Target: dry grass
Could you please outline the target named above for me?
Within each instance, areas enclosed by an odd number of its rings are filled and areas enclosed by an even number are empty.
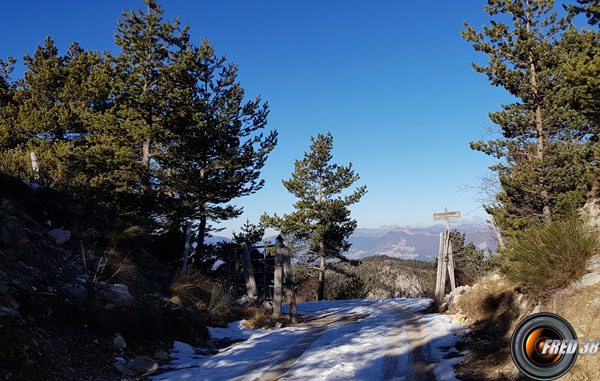
[[[474,324],[486,321],[494,321],[498,326],[507,327],[511,326],[511,308],[515,295],[515,288],[513,283],[504,277],[494,273],[483,278],[463,294],[456,297],[451,307],[449,312],[456,315],[459,320],[462,316],[468,324]]]
[[[243,325],[245,328],[252,329],[260,329],[265,327],[270,321],[269,316],[263,309],[257,308],[253,308],[254,311],[250,318],[245,321]]]
[[[289,315],[282,314],[281,316],[275,317],[268,313],[264,309],[257,307],[246,308],[244,316],[246,320],[243,325],[245,328],[252,329],[265,329],[280,328],[292,325],[291,324]],[[305,321],[305,317],[301,316],[298,316],[299,323]]]
[[[565,295],[559,294],[547,301],[541,310],[555,313],[563,317],[569,321],[575,330],[580,341],[587,339],[593,340],[600,339],[600,320],[596,317],[600,316],[600,283],[595,285],[576,290]],[[568,374],[564,376],[564,380],[596,380],[600,379],[600,354],[579,356],[573,368]]]
[[[100,237],[100,232],[93,226],[80,221],[81,220],[76,220],[72,225],[70,229],[71,233],[71,239],[75,241],[79,241],[98,240]]]
[[[137,266],[126,256],[122,256],[118,251],[112,249],[104,253],[104,255],[100,260],[94,276],[94,281],[103,280],[107,282],[124,283],[128,283],[136,279]]]
[[[177,304],[185,304],[190,305],[201,311],[208,311],[214,318],[215,316],[222,317],[232,314],[232,301],[230,296],[225,292],[221,286],[192,268],[188,270],[177,275],[170,286],[171,295],[170,302]]]

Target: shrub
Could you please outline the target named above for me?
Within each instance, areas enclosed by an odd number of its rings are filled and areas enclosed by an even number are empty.
[[[509,243],[503,255],[506,261],[502,268],[503,272],[524,291],[538,297],[544,297],[554,290],[567,286],[584,274],[587,262],[590,257],[597,253],[600,246],[599,234],[597,229],[586,224],[576,216],[554,221],[524,230],[513,242]]]

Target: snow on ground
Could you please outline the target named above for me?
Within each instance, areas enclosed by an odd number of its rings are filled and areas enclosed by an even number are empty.
[[[404,309],[416,311],[426,308],[432,301],[427,298],[377,300],[376,299],[314,302],[297,304],[298,314],[316,316],[369,314],[366,318],[353,322],[337,321],[326,326],[299,358],[283,375],[282,380],[379,380],[384,376],[384,356],[388,350],[388,337],[395,327],[403,327],[398,313]],[[226,328],[209,328],[212,338],[246,339],[247,340],[224,349],[214,355],[205,356],[194,354],[193,349],[183,343],[176,343],[172,356],[175,360],[161,368],[167,372],[151,378],[155,380],[228,380],[238,378],[246,380],[260,379],[266,370],[272,369],[289,349],[294,348],[310,332],[314,335],[315,327],[291,327],[269,330],[250,330],[242,327],[242,321],[230,323]],[[436,363],[434,370],[437,380],[455,380],[452,365],[462,360],[461,356],[443,360],[445,354],[455,350],[452,346],[460,339],[455,335],[465,330],[460,326],[452,322],[449,316],[437,314],[419,315],[423,330],[427,333],[429,345],[429,360]],[[408,359],[409,346],[408,335],[404,332],[400,346],[399,368],[402,372],[410,365]]]

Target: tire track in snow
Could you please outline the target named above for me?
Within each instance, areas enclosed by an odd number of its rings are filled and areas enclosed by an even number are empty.
[[[264,359],[247,368],[243,375],[234,379],[236,381],[258,380],[265,381],[275,381],[283,377],[290,368],[295,365],[298,360],[302,355],[311,345],[315,341],[334,323],[348,317],[332,314],[327,314],[322,317],[297,326],[305,325],[310,327],[308,331],[302,335],[290,346],[283,348],[275,353],[270,353],[270,357]],[[265,370],[263,369],[270,367],[270,369]]]
[[[395,380],[416,380],[431,381],[435,380],[434,368],[434,364],[429,361],[429,348],[427,342],[427,335],[423,330],[417,314],[401,306],[401,309],[395,313],[398,318],[396,325],[388,336],[388,349],[384,357],[384,374],[382,380],[386,381]],[[408,353],[404,350],[408,344]],[[405,363],[401,364],[404,359]]]

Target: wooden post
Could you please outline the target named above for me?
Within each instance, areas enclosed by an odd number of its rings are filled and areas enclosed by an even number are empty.
[[[39,179],[39,168],[37,156],[35,152],[33,150],[30,154],[31,161],[32,165],[33,177],[35,181],[38,181]]]
[[[447,257],[447,251],[448,245],[447,247],[448,235],[449,237],[448,232],[444,232],[444,243],[442,251],[442,259],[441,257],[442,264],[442,268],[440,286],[440,300],[443,300],[445,293],[446,279]]]
[[[443,268],[442,258],[443,256],[443,246],[445,241],[444,237],[444,233],[440,233],[440,239],[438,255],[437,273],[436,278],[436,282],[435,295],[436,299],[441,301],[443,298],[443,292],[442,290],[440,295],[441,286],[441,279]]]
[[[451,291],[454,291],[456,288],[456,284],[454,270],[454,263],[453,259],[452,244],[450,240],[448,243],[448,251],[447,249],[448,255],[448,270],[450,279]]]
[[[283,294],[282,284],[283,278],[283,260],[282,256],[283,240],[280,235],[276,239],[275,248],[276,246],[275,255],[274,282],[273,312],[273,316],[277,317],[281,315],[281,311]]]
[[[246,287],[246,291],[249,298],[256,300],[257,298],[257,288],[255,278],[251,261],[250,251],[246,243],[242,243],[242,262],[245,280]]]
[[[436,290],[435,294],[437,299],[441,301],[443,300],[445,294],[446,274],[446,268],[448,270],[452,292],[455,288],[454,264],[450,236],[450,228],[449,219],[460,219],[461,215],[460,211],[449,212],[445,206],[443,213],[434,213],[433,218],[435,220],[445,220],[446,229],[445,233],[440,233],[440,247],[438,259],[438,270],[436,282]]]
[[[192,222],[188,221],[186,233],[186,239],[184,248],[183,259],[182,272],[185,272],[187,268],[188,256],[190,243],[190,239]]]
[[[286,293],[291,321],[293,324],[297,324],[296,301],[295,293],[294,289],[293,278],[289,248],[283,246],[282,250],[283,262],[283,272],[285,281]]]

